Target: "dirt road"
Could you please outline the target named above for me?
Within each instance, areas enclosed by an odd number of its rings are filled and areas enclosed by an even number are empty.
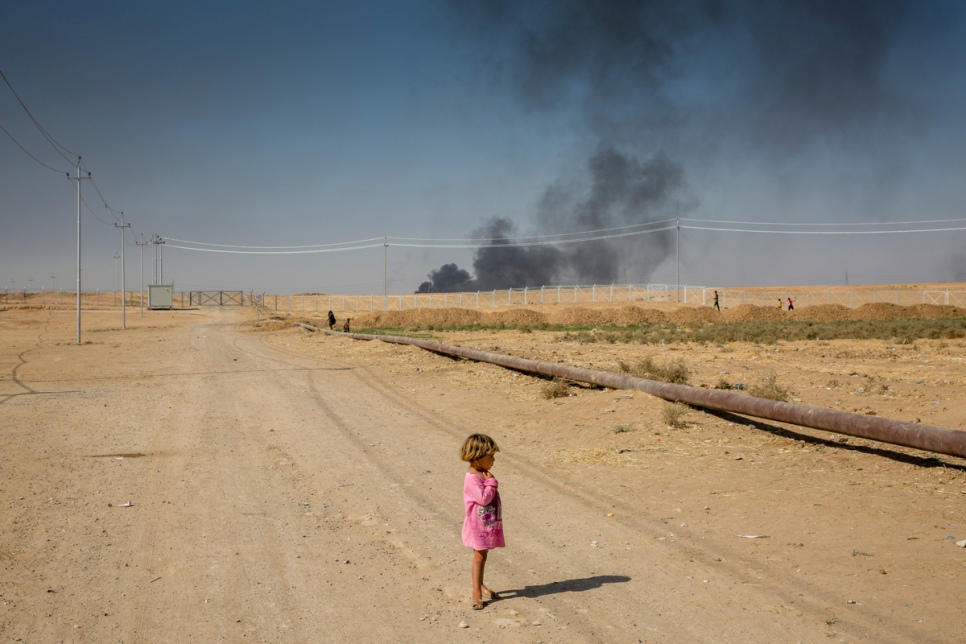
[[[726,450],[717,463],[661,452],[644,467],[556,465],[546,457],[562,413],[509,394],[503,386],[473,386],[452,372],[489,369],[401,348],[363,343],[364,359],[352,359],[342,338],[315,339],[302,332],[252,333],[250,308],[165,313],[131,320],[122,332],[116,319],[88,317],[90,344],[74,345],[70,312],[33,311],[0,317],[0,499],[0,639],[25,642],[276,641],[702,642],[741,641],[952,641],[963,633],[963,551],[949,542],[925,543],[960,526],[962,467],[951,463],[946,470],[950,493],[889,484],[860,500],[848,487],[831,490],[821,464],[833,468],[843,461],[792,465],[747,449],[744,464]],[[501,483],[508,547],[491,555],[486,581],[503,596],[479,613],[469,610],[469,556],[460,543],[462,465],[456,455],[461,439],[475,431],[491,432],[503,446],[494,471]],[[871,450],[841,456],[866,459],[865,465],[834,477],[866,484],[872,475],[916,466]],[[927,537],[909,536],[931,521]],[[769,438],[795,446],[799,437]]]

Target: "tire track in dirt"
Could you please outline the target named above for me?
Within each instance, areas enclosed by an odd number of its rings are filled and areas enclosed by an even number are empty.
[[[765,570],[766,565],[748,567],[742,560],[750,555],[721,539],[699,544],[685,535],[672,542],[642,541],[638,535],[667,533],[667,529],[661,518],[641,516],[640,509],[634,502],[612,497],[606,501],[615,507],[622,518],[617,529],[601,529],[591,535],[614,544],[631,539],[635,549],[646,552],[645,559],[656,563],[644,575],[640,584],[659,589],[658,595],[681,593],[681,580],[695,578],[730,580],[731,587],[716,598],[705,594],[699,601],[703,609],[722,614],[740,614],[749,605],[762,606],[777,617],[791,620],[796,613],[828,611],[830,589],[815,586],[804,580],[774,577],[762,581],[756,573]],[[466,433],[428,413],[395,390],[389,389],[369,368],[358,367],[351,374],[366,383],[369,391],[376,394],[391,406],[403,409],[442,436],[424,442],[458,445]],[[556,490],[558,497],[553,505],[578,502],[590,517],[600,517],[601,499],[584,493],[574,484],[567,485],[565,493],[560,495],[560,483],[533,464],[501,453],[501,461],[526,474],[528,492],[536,485],[547,491]],[[838,620],[837,629],[859,634],[878,631],[885,617],[872,612]],[[687,612],[666,603],[660,609],[666,634],[687,632]],[[553,513],[538,516],[528,507],[524,532],[549,534],[542,520],[549,524],[554,520]],[[533,561],[547,556],[546,552],[535,551],[526,544],[513,544],[520,557]],[[712,633],[695,631],[690,634],[697,639],[727,635],[728,631],[718,628]],[[632,600],[615,617],[623,619],[636,613]],[[732,634],[736,638],[748,635],[747,624],[738,624]],[[801,632],[814,632],[818,625],[800,623]],[[622,594],[617,593],[607,602],[612,606],[621,604]],[[626,558],[614,556],[613,570],[620,571],[625,568],[618,562]],[[554,563],[552,555],[540,568],[553,569]],[[449,500],[437,496],[430,504],[444,504]],[[922,634],[909,631],[904,636],[914,639]],[[596,625],[587,623],[579,626],[588,628],[591,633]],[[652,605],[662,603],[650,597],[647,601]],[[379,461],[372,453],[367,453],[370,460]],[[384,461],[376,466],[386,468]]]
[[[549,611],[537,611],[532,617],[547,619],[548,614],[560,613],[561,618],[566,614],[566,630],[589,634],[600,633],[600,625],[592,618],[583,618],[580,603],[588,600],[582,597],[580,602],[571,600],[566,589],[589,588],[607,583],[631,581],[621,573],[619,564],[611,574],[602,574],[570,561],[571,568],[562,570],[559,553],[542,548],[534,548],[521,539],[514,548],[518,553],[512,557],[525,560],[534,568],[568,573],[573,576],[569,582],[564,582],[555,588],[553,583],[527,585],[528,578],[521,575],[507,574],[524,595],[544,597],[541,601],[551,604]],[[431,427],[438,434],[427,440],[421,436],[421,452],[425,452],[437,445],[447,447],[435,450],[435,456],[427,459],[431,462],[455,462],[455,448],[470,430],[452,430],[452,424],[442,421],[387,387],[368,368],[355,368],[345,377],[360,380],[365,388],[351,382],[339,388],[348,391],[364,389],[416,417],[420,425]],[[567,486],[565,491],[561,489],[561,484],[531,464],[510,456],[501,455],[500,460],[509,463],[511,467],[526,474],[526,489],[531,492],[540,487],[542,494],[555,497],[548,507],[560,507],[577,501],[586,509],[585,523],[600,514],[601,502],[573,486]],[[559,540],[547,536],[547,525],[562,520],[554,511],[544,512],[539,508],[529,507],[520,524],[509,528],[522,534],[543,534],[539,540],[564,548],[573,537],[569,534]],[[370,460],[377,471],[392,472],[391,458],[408,461],[404,448],[400,448],[400,440],[394,443],[400,453],[380,455],[374,451],[376,444],[368,444],[359,431],[350,429],[345,422],[339,422],[340,429],[355,445],[361,457]],[[432,512],[437,508],[452,509],[448,531],[449,543],[459,545],[458,530],[453,529],[462,522],[458,494],[452,490],[420,502]],[[610,623],[625,623],[634,613],[633,604],[621,606],[622,591],[616,591],[607,599],[601,599],[597,609],[615,613]],[[674,563],[668,564],[665,559],[663,570],[649,571],[649,575],[661,577],[660,586],[671,587],[674,578],[686,577],[683,567],[675,576]],[[673,609],[664,607],[664,615],[664,632],[680,632],[685,629]],[[434,487],[455,486],[459,483],[452,481],[460,474],[440,480],[438,476]],[[327,414],[341,418],[353,412],[343,409],[336,409],[329,403]],[[395,486],[411,486],[411,480],[395,478]],[[449,596],[459,597],[466,593],[450,588]],[[578,531],[576,526],[566,524],[562,527],[565,532]],[[662,556],[655,552],[650,555],[650,559],[658,559]],[[615,536],[610,543],[617,543],[621,538]],[[588,534],[584,542],[589,544],[592,540]],[[631,509],[627,507],[627,516],[632,515]],[[594,568],[599,568],[600,564],[589,564]],[[634,530],[642,529],[639,523]],[[371,406],[383,408],[383,404]],[[592,535],[600,538],[599,532]]]

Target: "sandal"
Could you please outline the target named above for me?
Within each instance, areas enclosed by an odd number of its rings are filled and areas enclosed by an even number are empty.
[[[485,605],[483,599],[471,599],[471,604],[472,610],[482,610]]]
[[[494,600],[499,599],[499,595],[491,589],[484,586],[482,589],[482,594],[484,599],[490,600]]]

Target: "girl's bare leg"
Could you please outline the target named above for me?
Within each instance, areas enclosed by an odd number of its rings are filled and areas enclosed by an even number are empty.
[[[482,601],[482,593],[485,565],[488,553],[488,550],[475,550],[473,555],[472,570],[472,598],[474,601],[478,600]]]

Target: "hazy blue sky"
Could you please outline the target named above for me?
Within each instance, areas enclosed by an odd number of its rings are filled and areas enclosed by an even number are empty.
[[[445,239],[563,234],[681,219],[681,282],[694,285],[815,284],[864,283],[966,280],[966,231],[841,236],[700,231],[693,227],[757,228],[720,221],[824,224],[811,231],[896,229],[896,222],[960,221],[904,225],[906,229],[966,228],[966,3],[955,0],[750,0],[475,2],[454,0],[309,2],[39,2],[0,2],[0,69],[37,121],[66,151],[62,157],[43,137],[4,82],[0,87],[0,154],[0,288],[76,288],[76,191],[67,177],[80,153],[104,200],[86,180],[83,187],[84,290],[113,289],[120,243],[116,214],[123,210],[134,234],[165,237],[164,273],[177,289],[236,289],[283,292],[382,292],[384,247],[321,254],[230,254],[181,249],[185,241],[229,246],[310,246],[388,237],[389,292],[411,293],[434,271],[438,288],[676,281],[673,231],[576,244],[502,249],[418,248],[402,238]],[[138,288],[138,251],[128,236],[128,288]],[[885,223],[892,227],[829,227],[846,222]],[[145,248],[145,275],[151,276],[152,248]]]

